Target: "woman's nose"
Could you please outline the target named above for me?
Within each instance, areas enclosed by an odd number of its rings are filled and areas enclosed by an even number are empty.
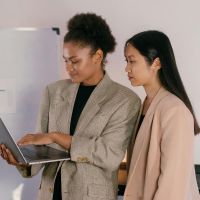
[[[71,62],[69,61],[67,62],[66,63],[66,69],[69,73],[69,71],[73,71],[73,66]]]
[[[128,72],[126,73],[130,72],[130,68],[127,62],[125,69],[125,72]]]

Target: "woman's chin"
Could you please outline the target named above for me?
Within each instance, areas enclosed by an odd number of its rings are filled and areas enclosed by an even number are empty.
[[[131,81],[131,85],[134,87],[141,86],[141,84]]]
[[[79,79],[75,78],[71,78],[73,77],[70,78],[73,83],[80,83],[81,81]]]

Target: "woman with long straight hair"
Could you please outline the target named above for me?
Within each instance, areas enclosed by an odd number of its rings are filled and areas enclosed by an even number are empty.
[[[129,172],[127,186],[125,192],[124,200],[199,200],[200,198],[195,177],[193,158],[194,136],[199,133],[199,127],[193,109],[182,82],[178,71],[172,47],[168,38],[164,33],[157,31],[146,31],[137,34],[128,39],[125,45],[125,57],[127,61],[126,70],[129,80],[133,86],[143,86],[145,90],[146,95],[138,122],[138,127],[130,147],[129,157],[131,160],[129,167]]]

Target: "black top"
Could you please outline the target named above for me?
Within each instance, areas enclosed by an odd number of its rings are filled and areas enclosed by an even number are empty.
[[[78,120],[83,109],[85,105],[91,94],[95,88],[97,86],[88,86],[80,85],[77,93],[74,105],[71,119],[70,130],[70,135],[74,135],[74,133]]]
[[[81,113],[90,96],[94,89],[95,89],[96,85],[92,86],[85,86],[81,84],[80,84],[76,97],[73,109],[70,126],[70,135],[74,135],[75,130]],[[53,200],[62,200],[61,183],[61,169],[60,169],[57,174],[56,179],[54,185],[54,189]]]
[[[138,125],[136,135],[137,136],[139,130],[144,119],[145,115],[141,114]]]
[[[139,121],[138,128],[139,131],[139,127],[140,128],[142,123],[145,116],[144,114],[141,114]]]

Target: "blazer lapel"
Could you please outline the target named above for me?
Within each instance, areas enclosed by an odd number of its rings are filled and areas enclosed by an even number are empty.
[[[106,73],[101,81],[96,87],[88,100],[80,116],[75,132],[75,134],[78,134],[87,127],[88,123],[90,123],[90,122],[98,112],[99,111],[102,104],[104,102],[108,95],[107,96],[107,91],[112,82],[112,81]]]
[[[145,140],[149,140],[151,127],[154,113],[158,104],[165,96],[169,94],[164,88],[160,88],[160,89],[152,102],[145,116],[137,134],[136,140],[134,145],[133,150],[132,158],[130,168],[130,173],[129,179],[131,179],[131,177],[134,173],[135,169],[137,165],[142,151],[144,147],[144,142]]]
[[[71,117],[75,100],[76,96],[79,86],[79,84],[76,84],[72,83],[61,93],[61,97],[62,101],[58,103],[60,104],[59,105],[61,110],[60,112],[60,116],[57,120],[57,125],[59,129],[61,132],[66,131],[66,133],[69,133],[70,131],[70,127]],[[64,119],[65,123],[63,123],[63,121]]]

